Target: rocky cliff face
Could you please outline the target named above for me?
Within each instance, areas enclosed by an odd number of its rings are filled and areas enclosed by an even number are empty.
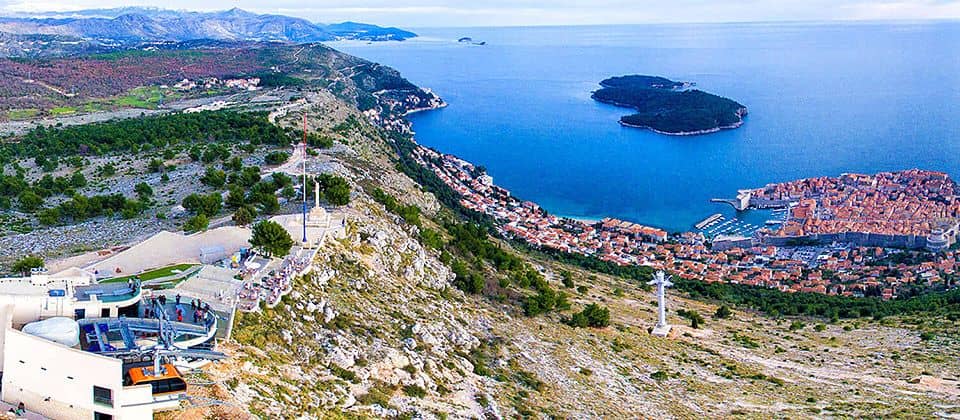
[[[222,344],[232,358],[209,367],[203,376],[215,384],[197,391],[229,403],[175,414],[181,416],[337,418],[359,416],[410,418],[511,418],[518,417],[693,418],[737,415],[798,417],[815,416],[930,415],[960,398],[955,378],[959,349],[950,338],[925,341],[904,321],[862,321],[814,327],[816,319],[801,327],[736,309],[730,319],[709,319],[701,328],[691,329],[675,312],[680,309],[711,315],[718,306],[671,295],[669,321],[677,325],[671,338],[652,338],[647,329],[655,323],[654,295],[627,281],[587,272],[535,256],[521,254],[559,290],[559,272],[569,269],[580,289],[568,289],[576,310],[586,302],[602,302],[612,313],[612,326],[601,329],[578,329],[559,323],[559,313],[527,318],[516,305],[462,292],[451,286],[453,275],[439,253],[420,244],[418,230],[370,199],[371,188],[382,188],[405,202],[423,208],[424,226],[440,229],[434,221],[450,216],[412,181],[392,168],[389,146],[376,129],[363,122],[346,147],[333,149],[319,157],[349,178],[357,194],[347,209],[347,238],[327,242],[314,261],[315,274],[296,280],[295,290],[275,308],[238,316],[231,341]],[[311,118],[311,129],[332,126],[359,113],[345,104],[327,104]]]

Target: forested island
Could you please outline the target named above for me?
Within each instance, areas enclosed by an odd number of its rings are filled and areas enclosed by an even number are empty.
[[[676,135],[694,135],[711,133],[740,126],[747,111],[745,106],[735,101],[695,89],[689,89],[692,85],[688,83],[672,81],[663,77],[639,75],[629,75],[609,78],[599,83],[603,87],[592,94],[593,99],[600,102],[635,109],[637,113],[621,117],[620,123],[625,126],[646,128],[661,134]]]

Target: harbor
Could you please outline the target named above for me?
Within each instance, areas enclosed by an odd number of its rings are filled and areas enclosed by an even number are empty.
[[[697,223],[694,227],[698,230],[701,230],[708,226],[711,226],[719,220],[723,219],[723,215],[719,213],[716,213]]]
[[[713,214],[693,225],[694,231],[703,234],[705,238],[712,239],[722,236],[734,236],[751,237],[759,230],[764,228],[769,229],[774,229],[777,227],[767,224],[778,217],[765,210],[752,210],[744,212],[730,212],[730,214],[718,213]]]

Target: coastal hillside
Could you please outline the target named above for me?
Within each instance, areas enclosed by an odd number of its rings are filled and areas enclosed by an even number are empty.
[[[932,416],[960,398],[960,389],[952,373],[956,368],[955,322],[940,323],[916,317],[835,321],[804,317],[771,318],[718,301],[693,299],[670,290],[668,318],[676,330],[666,339],[647,333],[656,321],[655,296],[644,284],[567,265],[488,236],[468,237],[461,233],[459,217],[406,175],[395,170],[394,140],[365,121],[350,134],[349,147],[323,155],[339,165],[357,193],[347,208],[347,238],[325,244],[314,263],[318,275],[297,279],[294,290],[278,307],[240,316],[234,328],[233,340],[224,345],[232,358],[205,370],[203,378],[216,384],[202,391],[231,404],[169,415],[274,417],[285,416],[439,418],[591,417],[628,418],[640,413],[659,418],[746,416]],[[546,288],[567,297],[568,306],[531,315],[527,301],[539,294],[515,279],[510,256],[542,277]],[[562,322],[593,303],[609,310],[609,326],[577,327]],[[319,110],[310,112],[310,124],[334,126],[340,121]],[[501,256],[478,252],[486,242],[507,253]],[[357,113],[341,103],[334,113],[344,119]],[[460,279],[480,275],[476,288]]]
[[[406,80],[396,70],[316,45],[247,44],[96,55],[80,60],[8,60],[12,80],[35,80],[26,88],[10,83],[7,112],[30,105],[38,114],[21,113],[4,124],[41,124],[10,135],[2,150],[0,263],[10,272],[38,263],[53,270],[119,252],[160,230],[196,232],[219,226],[241,225],[301,211],[300,193],[312,187],[297,176],[302,167],[317,179],[317,196],[346,234],[322,242],[308,274],[291,279],[292,289],[272,306],[258,296],[248,312],[237,311],[229,337],[216,345],[230,357],[189,374],[191,400],[157,418],[515,418],[519,417],[686,418],[738,416],[767,417],[887,417],[955,415],[960,392],[955,372],[960,368],[956,318],[913,311],[890,316],[827,318],[793,295],[779,294],[777,304],[805,310],[776,314],[719,283],[707,288],[700,278],[679,280],[668,292],[668,320],[675,327],[666,338],[649,334],[656,321],[656,299],[649,288],[650,267],[624,267],[547,251],[503,238],[491,218],[467,207],[465,198],[425,164],[444,166],[456,158],[417,145],[405,114],[444,106],[442,99]],[[177,109],[170,100],[144,101],[155,106],[131,107],[124,101],[117,110],[85,111],[91,101],[177,87],[186,88]],[[33,89],[49,92],[41,104],[23,105],[34,94],[12,89]],[[473,172],[458,179],[471,184],[485,174],[462,160]],[[82,119],[105,114],[111,118],[97,122]],[[303,152],[290,147],[304,138]]]
[[[747,111],[746,107],[732,100],[695,89],[686,89],[690,85],[655,76],[631,75],[606,79],[599,84],[603,87],[592,94],[592,98],[599,102],[636,109],[636,113],[622,117],[619,122],[625,126],[649,129],[662,134],[677,135],[689,135],[706,134],[725,129],[738,128],[742,123]]]
[[[320,43],[298,44],[243,42],[198,41],[166,44],[162,49],[128,49],[102,54],[49,58],[0,58],[0,121],[14,122],[7,131],[21,131],[36,125],[29,123],[44,118],[57,118],[45,125],[83,123],[133,115],[164,113],[206,106],[201,109],[216,109],[219,103],[246,103],[253,107],[272,107],[281,102],[303,96],[297,90],[319,89],[332,92],[363,110],[385,115],[400,104],[412,108],[429,107],[435,96],[406,81],[393,69],[339,52]]]
[[[329,103],[346,103],[353,111],[364,110],[355,119],[386,121],[408,110],[442,105],[441,99],[405,80],[393,69],[341,53],[320,44],[285,45],[246,43],[215,47],[205,43],[193,49],[183,45],[168,51],[128,51],[112,54],[47,60],[29,59],[1,59],[6,89],[0,97],[0,107],[6,110],[7,121],[0,121],[4,141],[0,148],[0,161],[4,166],[0,196],[0,264],[4,268],[28,254],[51,260],[102,248],[121,246],[163,230],[183,230],[184,220],[196,214],[184,210],[183,201],[193,194],[227,194],[229,187],[240,190],[236,195],[257,197],[256,212],[265,215],[280,213],[294,192],[289,182],[266,185],[256,174],[290,157],[289,144],[302,139],[300,127],[277,127],[277,119],[306,107],[318,109]],[[308,137],[312,149],[337,149],[352,125],[353,118],[320,135]],[[230,222],[230,213],[239,201],[205,212],[211,226]],[[389,125],[398,132],[408,128],[399,121]],[[340,114],[332,113],[322,118],[335,119]],[[72,90],[71,97],[57,91]]]

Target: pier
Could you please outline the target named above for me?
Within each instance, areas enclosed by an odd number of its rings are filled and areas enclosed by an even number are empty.
[[[735,199],[714,198],[710,200],[712,202],[729,204],[734,207],[737,211],[744,211],[750,208],[752,194],[752,190],[738,190],[738,193]]]
[[[763,226],[752,224],[736,218],[729,219],[725,219],[722,215],[716,214],[705,219],[696,225],[698,229],[702,233],[708,238],[715,238],[721,236],[734,236],[749,237],[753,236],[755,232]]]
[[[698,223],[694,225],[697,230],[701,230],[709,226],[719,220],[723,218],[722,214],[716,213],[706,218]]]

